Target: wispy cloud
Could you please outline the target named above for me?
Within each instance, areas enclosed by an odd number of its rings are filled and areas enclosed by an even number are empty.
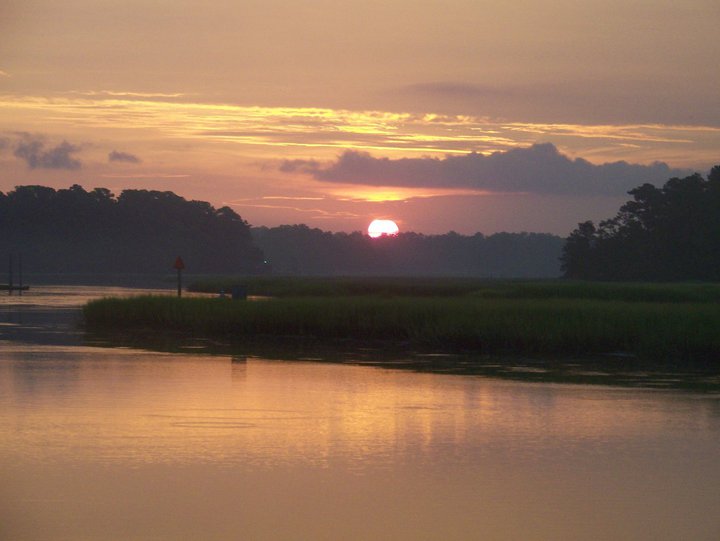
[[[320,181],[339,183],[349,183],[368,186],[394,186],[428,188],[457,188],[483,191],[583,195],[622,195],[630,189],[646,182],[659,184],[672,176],[687,174],[686,170],[671,169],[667,164],[658,162],[648,166],[618,162],[595,165],[583,159],[573,159],[561,154],[553,144],[536,144],[529,147],[493,153],[487,156],[476,153],[459,156],[390,159],[374,157],[367,153],[348,150],[331,163],[323,165],[314,160],[300,160],[286,161],[280,166],[281,171],[305,173]]]
[[[130,174],[102,174],[101,178],[120,179],[164,179],[187,178],[191,177],[191,175],[187,174],[157,173],[148,172],[150,173]]]
[[[11,77],[10,74],[5,71],[1,70],[0,71],[0,77],[9,78]]]
[[[130,153],[122,152],[114,150],[108,154],[108,161],[113,162],[123,162],[136,164],[142,161],[139,157]]]
[[[333,210],[314,207],[307,207],[288,205],[272,204],[261,202],[266,198],[262,198],[253,203],[251,199],[242,199],[229,202],[227,205],[238,208],[249,208],[273,210],[293,211],[304,215],[309,219],[328,219],[339,218],[344,219],[361,217],[362,215],[353,212],[341,210]],[[294,198],[289,199],[294,200]]]
[[[487,85],[481,85],[459,82],[437,81],[439,82],[418,83],[406,86],[402,89],[413,93],[426,94],[435,96],[439,96],[445,99],[468,98],[481,98],[491,96],[501,95],[506,96],[510,93],[517,93],[517,89],[512,89],[507,87],[499,88]]]
[[[297,196],[264,196],[260,198],[263,200],[274,200],[297,201],[321,201],[327,199],[324,197],[319,197]]]
[[[80,147],[65,141],[51,148],[46,148],[43,138],[26,135],[17,143],[14,152],[15,156],[25,161],[30,169],[57,169],[76,170],[81,168],[81,162],[72,156],[79,151]]]
[[[80,91],[76,90],[69,93],[85,96],[98,97],[129,98],[177,98],[187,96],[183,93],[152,93],[142,92],[120,91],[101,90],[99,91]]]
[[[115,133],[119,128],[169,142],[175,141],[190,142],[198,149],[202,145],[228,145],[245,146],[253,156],[309,157],[309,153],[326,159],[339,150],[367,151],[395,158],[412,155],[437,156],[464,155],[470,152],[488,156],[496,152],[526,147],[535,143],[551,141],[569,155],[589,157],[594,162],[623,160],[629,158],[638,163],[675,159],[686,163],[713,164],[720,139],[720,128],[701,126],[673,126],[653,124],[603,125],[525,123],[495,121],[481,116],[424,114],[300,107],[258,107],[190,102],[176,94],[154,95],[131,92],[98,91],[79,97],[48,98],[0,95],[0,108],[19,118],[42,118],[53,126],[69,126],[82,132],[107,130]],[[478,90],[457,88],[457,92]]]

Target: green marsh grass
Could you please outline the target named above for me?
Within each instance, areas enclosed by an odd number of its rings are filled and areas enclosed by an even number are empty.
[[[643,302],[692,302],[697,303],[720,302],[720,284],[710,283],[630,283],[553,280],[499,280],[472,278],[369,277],[222,277],[194,280],[188,290],[208,293],[229,292],[234,284],[245,284],[250,295],[281,297],[306,297],[310,296],[333,297],[361,296],[424,297],[475,296],[488,299],[574,299]]]
[[[91,302],[83,310],[89,330],[132,330],[173,331],[195,336],[216,337],[240,341],[248,337],[296,337],[315,340],[389,341],[414,347],[446,351],[469,351],[482,353],[588,355],[624,352],[656,360],[714,360],[720,353],[720,304],[710,302],[625,300],[608,300],[583,297],[541,296],[529,285],[531,292],[526,299],[520,296],[510,283],[511,294],[489,295],[477,290],[460,295],[438,296],[348,296],[275,298],[257,302],[234,301],[216,298],[184,298],[149,296],[124,299],[103,299]],[[650,297],[666,299],[668,292],[654,293]]]
[[[240,284],[246,285],[250,295],[281,297],[336,296],[412,296],[416,297],[439,296],[458,296],[465,295],[477,289],[478,284],[488,282],[475,279],[455,278],[449,279],[402,277],[222,277],[200,279],[190,283],[188,290],[198,292],[217,293],[222,290],[229,292],[233,285]]]

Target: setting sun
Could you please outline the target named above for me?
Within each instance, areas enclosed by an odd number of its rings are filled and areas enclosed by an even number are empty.
[[[397,225],[394,221],[385,219],[376,219],[371,222],[368,228],[368,235],[372,238],[377,238],[383,236],[393,236],[399,234],[399,229]]]

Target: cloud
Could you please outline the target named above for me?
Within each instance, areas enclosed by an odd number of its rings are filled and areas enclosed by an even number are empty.
[[[648,165],[631,164],[624,161],[595,165],[581,158],[573,159],[561,154],[553,144],[545,143],[490,154],[486,156],[477,153],[441,158],[376,158],[365,152],[346,151],[334,162],[324,166],[313,160],[288,160],[281,163],[280,170],[287,173],[296,172],[309,174],[319,181],[377,186],[456,188],[500,192],[518,192],[561,195],[624,195],[627,191],[644,183],[663,183],[672,176],[680,176],[690,173],[685,170],[671,169],[666,163],[658,162]]]
[[[678,166],[707,169],[716,162],[720,140],[720,128],[703,125],[615,124],[584,124],[516,122],[493,120],[480,116],[434,113],[406,113],[289,107],[266,107],[195,103],[187,101],[80,98],[0,95],[0,108],[10,118],[31,115],[40,118],[53,118],[60,123],[56,129],[87,130],[97,134],[108,130],[105,139],[110,140],[117,129],[132,130],[138,138],[157,137],[167,142],[185,140],[204,148],[210,145],[231,143],[253,149],[249,154],[275,155],[277,159],[305,156],[326,160],[338,153],[350,149],[371,152],[377,156],[464,155],[473,150],[483,154],[528,145],[538,141],[553,141],[575,156],[582,156],[596,163],[626,160],[638,163],[666,160]],[[456,84],[458,92],[464,89],[471,93],[480,87]],[[437,103],[459,103],[449,97]]]
[[[108,162],[114,162],[139,163],[142,161],[140,158],[135,155],[127,153],[114,150],[108,154]]]
[[[44,141],[40,138],[31,136],[27,134],[23,134],[22,138],[15,148],[14,155],[19,158],[24,160],[30,169],[60,169],[75,170],[80,169],[82,165],[80,161],[71,156],[80,150],[80,147],[72,144],[64,140],[58,145],[46,150]]]
[[[0,77],[10,78],[12,76],[6,72],[2,70],[0,70]]]
[[[457,82],[440,82],[419,83],[408,85],[401,89],[412,93],[423,94],[442,97],[443,99],[472,98],[484,98],[492,96],[506,96],[510,93],[515,94],[521,93],[524,90],[517,87],[494,87],[487,85],[480,85]]]
[[[103,174],[100,176],[104,178],[117,179],[165,179],[188,178],[192,175],[188,174],[159,173],[148,172],[147,173],[135,174]]]
[[[279,170],[283,172],[290,173],[298,171],[316,176],[323,170],[320,162],[315,160],[305,160],[297,159],[295,160],[284,160],[282,164],[280,165]],[[342,155],[344,156],[349,153],[354,154],[351,150]],[[343,156],[339,159],[342,160]]]
[[[81,91],[78,90],[69,92],[73,94],[96,97],[125,98],[178,98],[186,96],[188,94],[180,93],[161,93],[155,92],[151,93],[145,92],[117,91],[102,90],[98,91]]]

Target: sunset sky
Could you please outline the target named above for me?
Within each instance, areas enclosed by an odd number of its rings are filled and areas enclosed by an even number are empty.
[[[495,2],[476,0],[252,0],[52,0],[0,1],[0,192],[22,185],[106,187],[117,193],[127,188],[170,190],[185,197],[230,206],[253,225],[300,223],[333,231],[364,230],[373,218],[393,218],[402,230],[422,233],[528,231],[568,234],[580,220],[610,218],[634,186],[696,171],[704,173],[720,162],[720,41],[716,38],[720,12],[718,0],[562,0]]]

